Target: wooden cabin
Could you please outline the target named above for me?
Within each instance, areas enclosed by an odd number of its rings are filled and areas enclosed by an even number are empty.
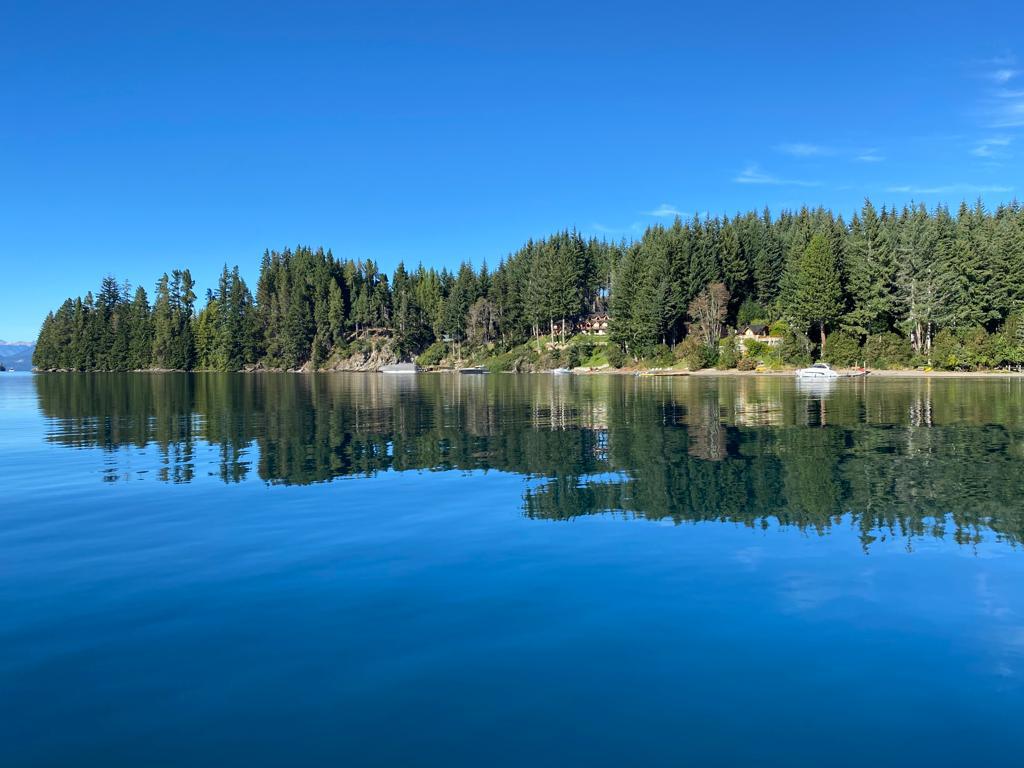
[[[592,313],[582,318],[566,319],[564,325],[564,332],[567,336],[576,333],[598,336],[608,335],[610,324],[610,319],[608,313]],[[563,333],[563,326],[562,321],[556,319],[547,326],[554,335],[559,335]]]
[[[578,324],[577,328],[579,332],[588,335],[603,336],[608,334],[610,319],[608,313],[592,313],[581,320]]]
[[[758,323],[746,325],[737,332],[736,338],[745,353],[747,343],[751,341],[759,342],[771,347],[781,344],[783,339],[780,337],[770,335],[768,325]]]

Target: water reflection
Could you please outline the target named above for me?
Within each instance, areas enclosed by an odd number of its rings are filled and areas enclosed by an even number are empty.
[[[394,470],[499,470],[527,476],[524,513],[533,518],[564,519],[612,511],[679,522],[713,520],[765,527],[773,521],[823,533],[848,514],[859,527],[865,547],[879,536],[949,536],[962,543],[978,542],[986,532],[1015,543],[1024,535],[1024,450],[1024,383],[1017,380],[857,380],[808,385],[777,377],[654,379],[595,377],[421,375],[413,377],[369,375],[87,374],[36,376],[39,406],[49,421],[49,441],[73,448],[102,448],[107,481],[149,477],[182,484],[210,474],[232,484],[254,476],[268,483],[305,484]]]

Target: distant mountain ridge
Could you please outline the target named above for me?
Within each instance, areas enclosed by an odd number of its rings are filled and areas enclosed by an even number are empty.
[[[32,359],[35,348],[35,342],[8,342],[0,340],[0,363],[9,369],[20,370],[30,370],[32,367]]]

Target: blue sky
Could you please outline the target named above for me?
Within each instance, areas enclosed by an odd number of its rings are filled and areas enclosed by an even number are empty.
[[[983,198],[990,206],[1022,195],[1024,161],[1024,3],[938,4],[744,4],[493,2],[198,3],[0,2],[4,22],[0,27],[0,149],[4,182],[0,190],[0,338],[33,338],[46,310],[95,286],[106,272],[151,289],[161,271],[188,265],[205,290],[223,263],[238,264],[253,284],[262,250],[300,243],[330,246],[338,256],[376,259],[388,271],[399,261],[453,266],[463,259],[493,263],[528,239],[568,226],[618,240],[674,215],[821,204],[849,213],[868,195],[880,205]]]

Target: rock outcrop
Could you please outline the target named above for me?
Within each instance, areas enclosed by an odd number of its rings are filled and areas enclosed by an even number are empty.
[[[400,362],[398,357],[389,339],[374,339],[363,347],[348,348],[340,355],[332,355],[320,371],[353,371],[368,372],[379,371],[383,366]],[[312,370],[308,362],[304,369]]]

